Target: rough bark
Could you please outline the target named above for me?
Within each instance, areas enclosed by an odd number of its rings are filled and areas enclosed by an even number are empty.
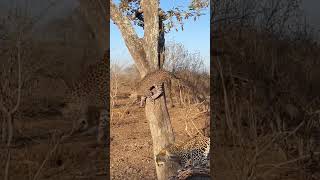
[[[153,66],[152,68],[156,69],[160,69],[158,67],[158,52],[159,32],[159,24],[158,9],[159,5],[157,1],[147,1],[145,0],[141,2],[142,11],[144,12],[144,46],[147,51],[146,52],[145,51],[147,60],[150,61]]]
[[[151,0],[141,1],[141,5],[144,16],[144,38],[140,39],[137,35],[132,26],[130,21],[127,17],[123,16],[115,4],[110,0],[111,19],[118,27],[129,51],[134,60],[142,78],[146,75],[146,73],[159,68],[161,64],[159,58],[159,19],[158,12],[159,2],[156,0]],[[154,159],[161,149],[174,142],[174,136],[164,95],[154,101],[154,103],[147,100],[145,108],[146,117],[149,122],[153,143]],[[179,165],[169,162],[168,162],[162,166],[156,166],[157,178],[160,180],[166,180],[171,176],[175,175]]]
[[[159,18],[159,35],[158,50],[159,55],[158,60],[159,58],[159,63],[158,63],[160,68],[164,68],[163,67],[165,60],[165,35],[164,22],[163,24],[164,19],[161,15]]]
[[[153,145],[154,157],[158,154],[161,149],[174,142],[174,136],[166,103],[164,95],[157,99],[156,99],[154,103],[147,101],[145,110],[146,116],[149,122],[151,133],[153,141]],[[148,60],[152,63],[154,69],[158,69],[160,67],[159,54],[159,10],[159,1],[156,0],[152,1],[148,0],[148,1],[145,0],[141,2],[141,6],[144,13],[144,23],[145,27],[144,42],[145,42],[144,46],[146,50],[146,56]],[[163,167],[156,166],[157,176],[159,180],[165,180],[176,173],[177,169],[177,165],[170,163],[166,163]]]
[[[113,21],[118,27],[124,40],[127,47],[131,55],[135,62],[137,68],[140,73],[141,77],[144,77],[150,68],[146,59],[146,54],[143,47],[143,40],[139,38],[131,24],[130,20],[126,17],[122,15],[120,11],[114,3],[110,0],[110,12],[111,18]]]
[[[148,119],[152,137],[153,143],[153,147],[154,157],[158,154],[160,150],[169,144],[174,142],[174,137],[169,116],[164,96],[161,96],[161,98],[157,99],[153,105],[153,103],[148,101],[145,108],[146,118]],[[156,169],[158,180],[167,180],[170,176],[174,176],[179,168],[177,164],[171,163],[167,163],[163,165],[165,166],[157,166],[156,164]]]

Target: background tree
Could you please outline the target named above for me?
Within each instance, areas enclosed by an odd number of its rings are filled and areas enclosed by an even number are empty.
[[[1,138],[1,142],[6,144],[7,150],[7,158],[4,176],[4,180],[9,178],[9,171],[11,155],[10,149],[17,132],[16,121],[18,119],[16,116],[20,110],[21,105],[24,101],[26,97],[30,96],[33,89],[36,84],[36,79],[35,77],[37,73],[45,68],[45,67],[50,66],[46,60],[41,61],[43,62],[36,61],[31,51],[34,51],[35,40],[30,37],[32,33],[32,29],[37,23],[39,19],[36,17],[31,17],[24,14],[20,8],[16,7],[14,12],[9,13],[7,16],[0,16],[1,23],[0,25],[1,43],[3,47],[0,53],[1,64],[0,69],[0,118],[2,118]],[[54,4],[50,4],[48,8],[52,6]]]
[[[172,29],[178,30],[177,23],[183,29],[183,20],[192,17],[195,19],[201,15],[201,9],[207,7],[209,3],[207,0],[192,0],[189,7],[185,10],[184,9],[176,8],[165,11],[159,8],[159,1],[155,0],[142,1],[138,0],[122,0],[117,5],[111,0],[110,1],[110,5],[111,19],[118,27],[129,51],[134,60],[141,77],[142,78],[149,72],[161,68],[165,60],[164,57],[164,33],[168,32]],[[154,156],[157,155],[160,150],[174,141],[174,136],[164,96],[162,96],[156,100],[154,104],[147,102],[145,107],[146,117],[149,121],[151,133],[153,141],[153,148]],[[157,175],[158,179],[169,179],[167,178],[175,174],[178,166],[169,162],[162,167],[156,166]],[[144,38],[139,38],[134,28],[134,25],[138,25],[144,29]]]

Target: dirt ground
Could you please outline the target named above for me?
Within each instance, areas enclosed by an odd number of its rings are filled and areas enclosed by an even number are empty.
[[[11,156],[9,168],[9,176],[11,180],[16,179],[26,180],[33,179],[44,180],[101,179],[106,179],[109,175],[105,173],[106,171],[108,157],[104,149],[96,144],[96,134],[90,134],[85,135],[77,134],[70,137],[65,137],[71,130],[73,121],[64,119],[60,113],[52,107],[40,112],[28,112],[29,116],[22,115],[17,122],[18,128],[10,153]],[[115,106],[112,110],[112,118],[110,124],[111,133],[110,138],[111,142],[110,147],[110,179],[156,179],[155,168],[155,164],[153,160],[151,136],[148,123],[145,117],[144,108],[139,108],[137,104],[130,107],[127,106],[129,98],[118,99]],[[169,108],[169,112],[173,126],[177,141],[183,141],[188,137],[188,133],[192,134],[196,133],[195,126],[201,131],[204,126],[205,120],[209,118],[209,113],[202,113],[194,106],[183,108],[177,106],[173,108]],[[4,145],[1,145],[0,151],[0,177],[3,178],[8,153]]]
[[[155,166],[153,158],[152,141],[148,122],[145,117],[144,108],[140,108],[136,106],[129,108],[127,106],[128,100],[123,99],[116,102],[116,108],[113,108],[111,122],[111,142],[110,161],[111,179],[119,180],[122,179],[156,179]],[[200,112],[196,107],[192,106],[187,108],[183,108],[176,106],[172,108],[169,108],[169,112],[175,135],[176,141],[185,141],[188,137],[188,133],[193,134],[197,132],[196,127],[200,132],[205,126],[205,121],[209,119],[209,112]]]

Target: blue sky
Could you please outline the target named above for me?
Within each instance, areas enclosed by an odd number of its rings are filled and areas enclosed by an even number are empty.
[[[189,52],[200,52],[200,53],[204,60],[204,62],[209,68],[210,62],[210,19],[209,8],[208,8],[202,12],[206,14],[202,16],[196,21],[193,21],[193,17],[189,20],[185,21],[184,27],[184,31],[179,30],[178,33],[174,30],[167,34],[166,35],[166,42],[173,41],[183,44]],[[110,47],[111,59],[117,61],[120,65],[132,64],[134,63],[129,53],[121,36],[120,32],[115,24],[111,20],[110,25]],[[186,7],[187,3],[180,3],[174,0],[161,0],[160,7],[166,10],[167,9],[173,7],[177,7],[179,6]],[[138,31],[139,37],[142,33],[142,30],[139,29]]]

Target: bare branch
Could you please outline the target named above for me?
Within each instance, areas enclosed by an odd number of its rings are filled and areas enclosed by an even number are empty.
[[[8,149],[7,158],[5,169],[5,174],[4,179],[7,180],[9,179],[9,170],[11,157],[11,153],[10,149]]]
[[[110,10],[111,18],[113,21],[118,27],[121,32],[123,38],[130,53],[133,57],[141,76],[143,77],[147,72],[149,68],[149,65],[146,59],[146,55],[144,49],[143,42],[138,36],[130,22],[130,20],[125,16],[123,16],[118,7],[110,0]]]
[[[21,34],[20,32],[17,43],[17,47],[18,55],[17,53],[18,65],[18,94],[17,101],[14,107],[10,112],[10,114],[12,114],[16,112],[20,104],[21,98],[21,90],[22,86],[21,77]]]

